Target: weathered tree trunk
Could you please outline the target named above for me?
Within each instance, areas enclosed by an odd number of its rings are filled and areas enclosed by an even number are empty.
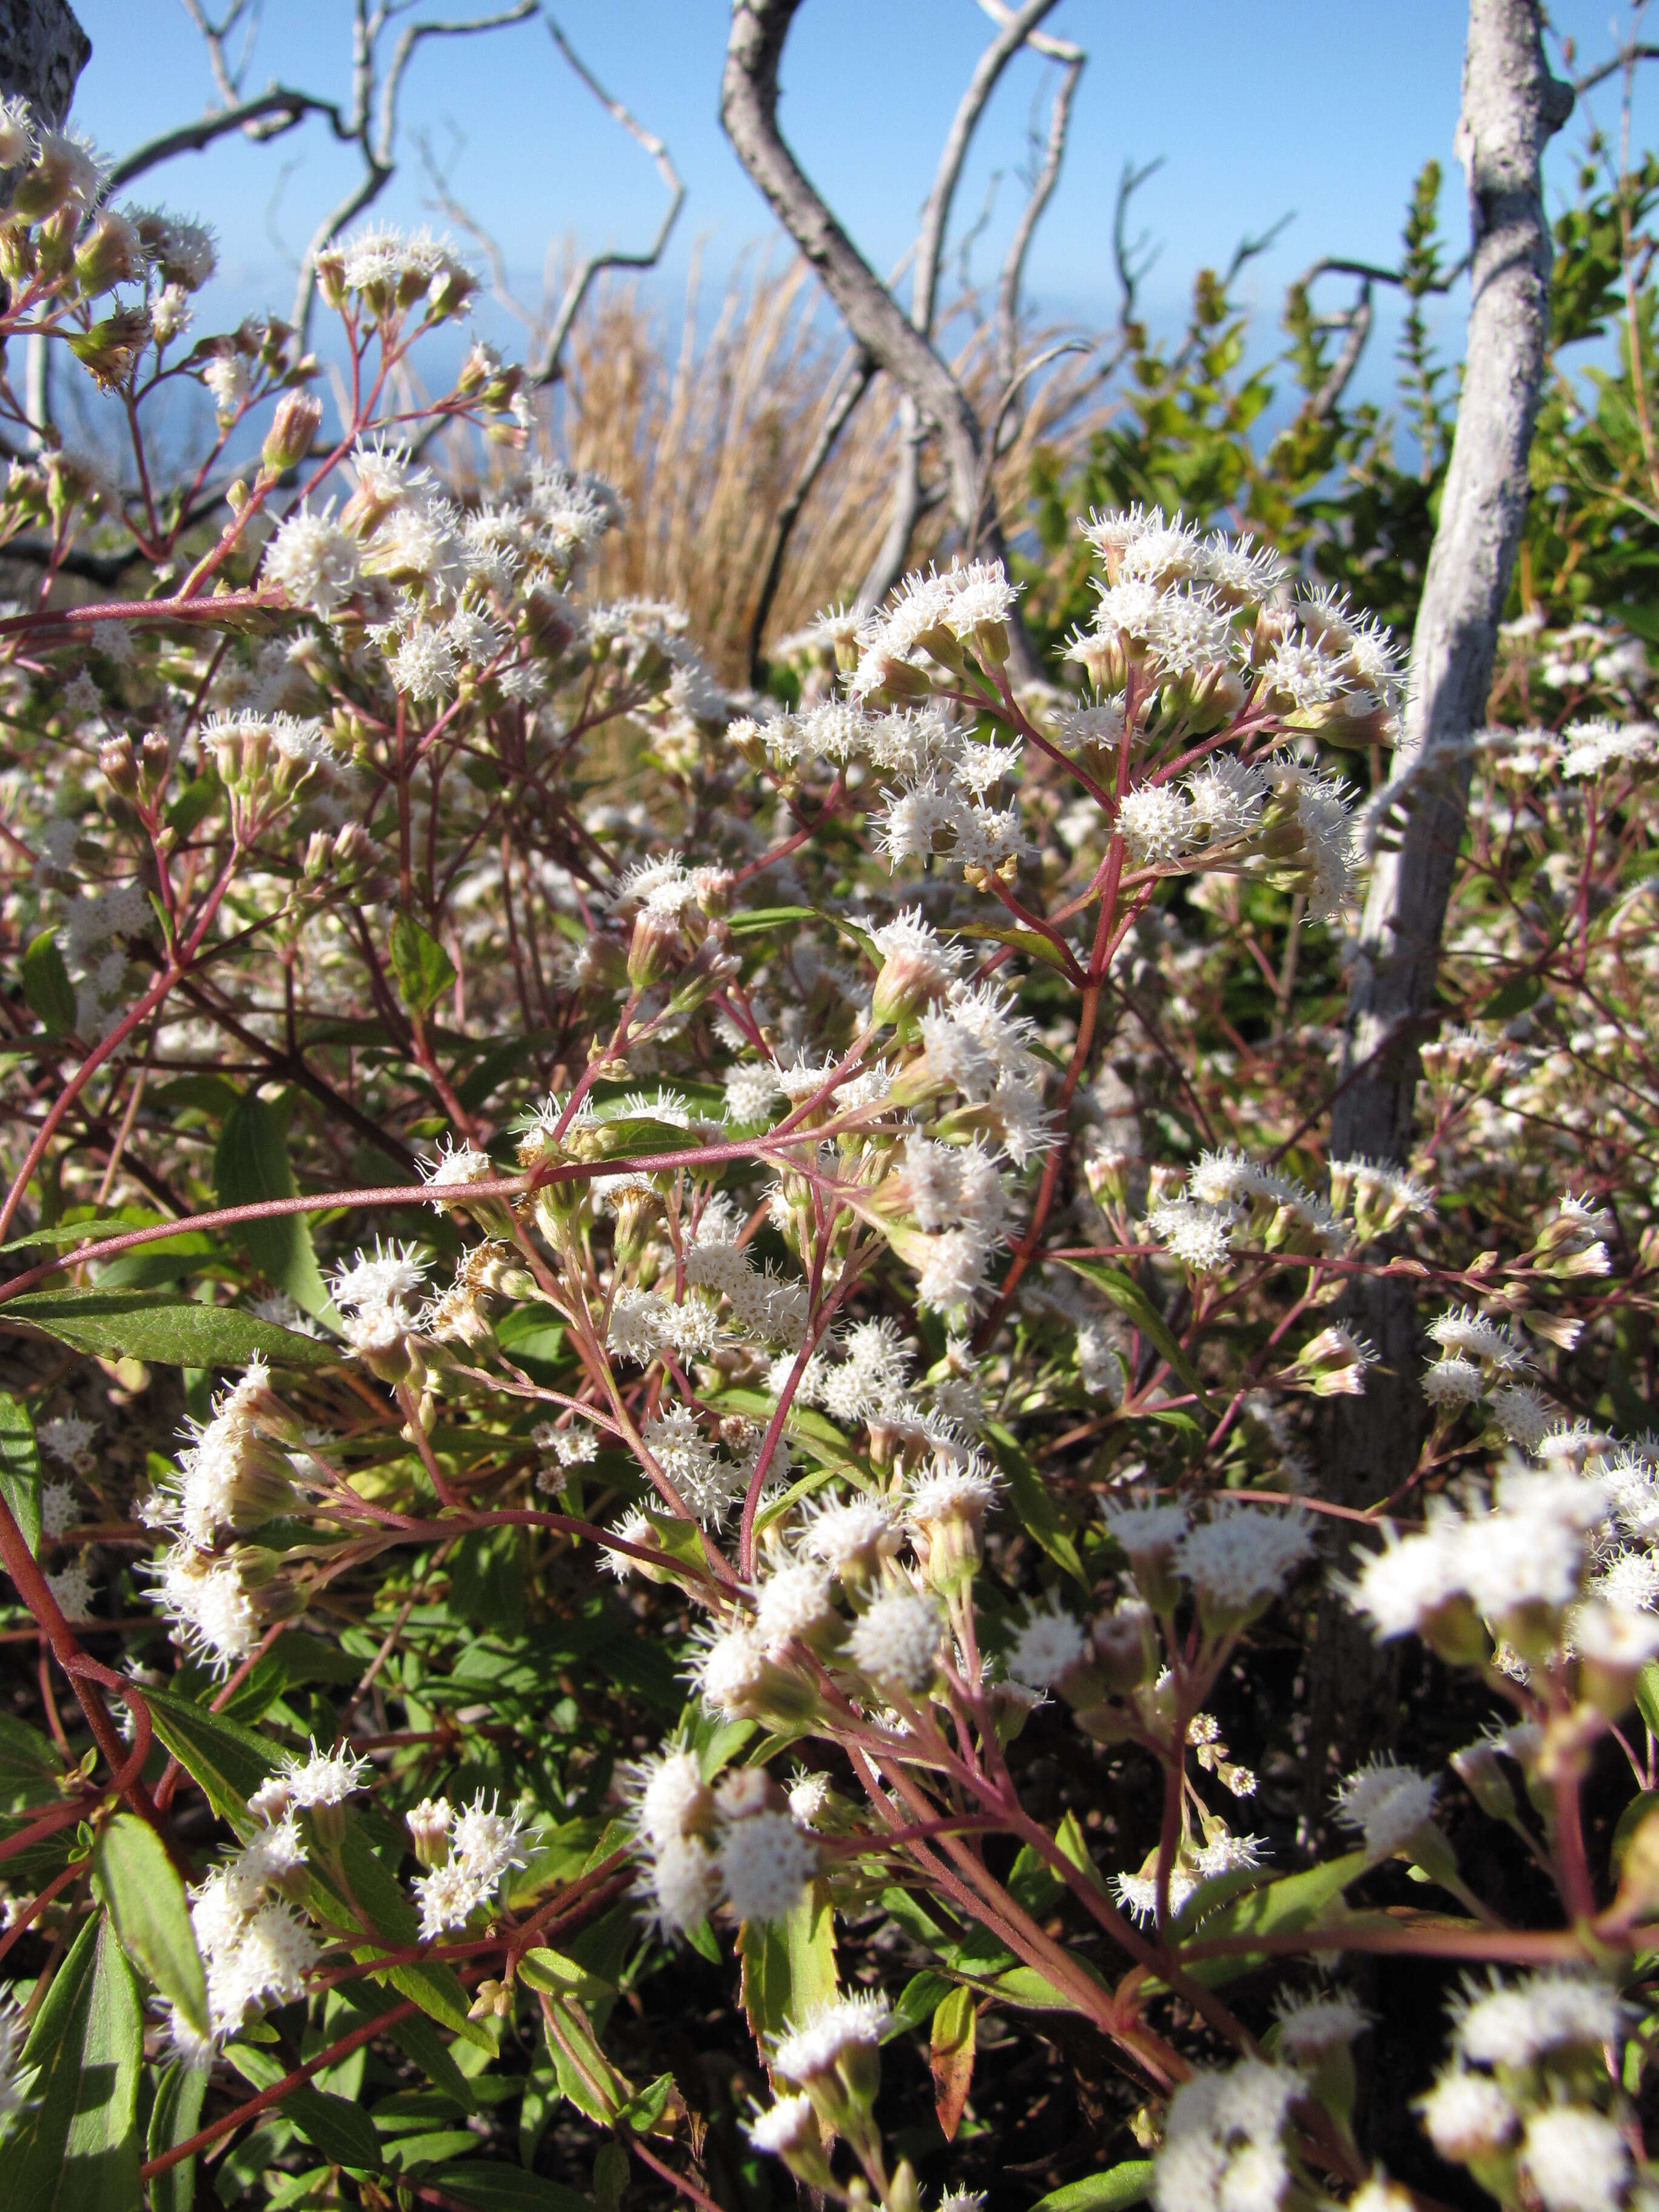
[[[0,97],[24,97],[40,119],[53,129],[60,128],[67,118],[78,77],[90,55],[92,45],[65,0],[0,0]],[[52,417],[50,341],[38,334],[27,339],[25,404],[36,446],[48,441]]]
[[[0,97],[26,97],[38,117],[53,129],[61,127],[68,115],[76,82],[92,51],[90,42],[65,0],[0,0]]]
[[[1411,1152],[1419,1046],[1433,1019],[1441,937],[1467,810],[1471,763],[1460,743],[1483,725],[1497,640],[1528,501],[1528,465],[1547,341],[1551,251],[1540,174],[1543,148],[1572,109],[1571,89],[1551,77],[1542,55],[1540,0],[1471,0],[1458,150],[1468,181],[1472,228],[1471,292],[1465,371],[1453,447],[1413,641],[1405,734],[1390,783],[1400,786],[1407,818],[1397,845],[1376,858],[1348,1005],[1347,1083],[1334,1110],[1331,1156],[1405,1161]],[[1363,1399],[1334,1401],[1324,1494],[1337,1504],[1364,1507],[1385,1498],[1413,1470],[1423,1433],[1421,1330],[1413,1285],[1393,1279],[1360,1282],[1352,1303],[1351,1322],[1370,1336],[1382,1360]],[[1328,1747],[1388,1725],[1392,1672],[1336,1596],[1328,1600],[1313,1661],[1310,1806],[1324,1797]]]
[[[796,161],[778,127],[779,67],[786,39],[801,0],[734,0],[722,89],[721,120],[736,153],[784,228],[818,274],[854,337],[936,432],[947,475],[953,517],[965,540],[996,560],[1005,549],[983,460],[983,436],[975,410],[928,337],[918,330],[855,246]],[[1011,623],[1012,663],[1017,681],[1028,681],[1039,672],[1024,631]]]

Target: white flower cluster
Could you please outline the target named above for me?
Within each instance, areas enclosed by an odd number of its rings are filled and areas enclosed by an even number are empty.
[[[1544,2212],[1613,2212],[1625,2203],[1632,2172],[1632,2152],[1620,2118],[1593,2105],[1587,2082],[1601,2069],[1601,2053],[1617,2049],[1627,2032],[1626,2014],[1614,1990],[1587,1973],[1553,1971],[1467,1989],[1454,2019],[1454,2057],[1420,2104],[1425,2129],[1443,2158],[1481,2170],[1498,2159],[1514,2159]]]
[[[1295,2181],[1285,2138],[1291,2105],[1302,2092],[1303,2083],[1295,2072],[1257,2059],[1244,2059],[1225,2071],[1198,2072],[1177,2089],[1170,2104],[1164,2141],[1154,2166],[1152,2196],[1158,2212],[1213,2212],[1221,2206],[1231,2212],[1273,2212],[1290,2197]]]
[[[714,1789],[705,1783],[698,1757],[687,1750],[669,1750],[631,1770],[631,1814],[645,1862],[641,1891],[652,1921],[667,1935],[694,1931],[723,1900],[735,1921],[781,1919],[794,1908],[818,1869],[818,1848],[794,1809],[759,1769],[736,1769]]]
[[[168,2008],[173,2045],[187,2063],[204,2066],[250,2016],[270,2005],[290,2003],[305,1995],[305,1976],[316,1963],[321,1949],[316,1934],[290,1899],[304,1889],[307,1853],[298,1816],[301,1811],[337,1805],[362,1786],[368,1768],[349,1752],[320,1753],[313,1741],[306,1759],[290,1758],[249,1802],[248,1812],[257,1824],[252,1838],[190,1892],[190,1917],[208,1984],[209,2033],[205,2041],[174,2003]]]
[[[1649,1610],[1659,1584],[1649,1548],[1658,1528],[1654,1460],[1639,1447],[1609,1455],[1602,1474],[1586,1474],[1559,1462],[1538,1470],[1514,1465],[1497,1476],[1489,1509],[1465,1516],[1437,1500],[1421,1532],[1389,1540],[1359,1571],[1349,1594],[1379,1638],[1418,1633],[1452,1658],[1480,1656],[1481,1639],[1474,1620],[1482,1621],[1517,1651],[1539,1656],[1557,1649],[1617,1681],[1632,1681],[1645,1661],[1659,1655],[1659,1617]],[[1620,1551],[1616,1540],[1622,1534],[1638,1548]]]
[[[1163,1198],[1149,1212],[1146,1227],[1192,1273],[1213,1273],[1226,1266],[1236,1232],[1248,1236],[1253,1249],[1310,1255],[1342,1252],[1352,1240],[1353,1228],[1297,1178],[1252,1162],[1236,1150],[1206,1152],[1189,1174],[1186,1192]]]
[[[220,1396],[207,1425],[188,1425],[189,1443],[178,1461],[175,1475],[153,1492],[139,1510],[143,1521],[173,1536],[172,1547],[151,1571],[156,1579],[153,1600],[171,1622],[173,1638],[222,1674],[248,1656],[256,1647],[265,1624],[259,1592],[263,1578],[246,1549],[225,1540],[248,1534],[291,1509],[298,1493],[291,1448],[299,1443],[299,1424],[271,1391],[268,1368],[256,1360],[231,1389]]]
[[[477,1907],[486,1903],[508,1871],[528,1865],[525,1820],[516,1812],[501,1813],[495,1792],[487,1805],[482,1790],[458,1812],[447,1799],[426,1800],[407,1817],[411,1833],[418,1838],[428,1870],[413,1883],[423,1939],[431,1940],[448,1930],[463,1927]]]

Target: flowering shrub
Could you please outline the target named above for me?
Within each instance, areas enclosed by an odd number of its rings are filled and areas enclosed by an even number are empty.
[[[621,514],[605,488],[538,457],[515,374],[477,345],[441,398],[414,404],[410,349],[464,308],[471,279],[444,246],[374,232],[320,261],[343,365],[331,434],[314,360],[275,322],[183,345],[211,241],[167,215],[100,208],[92,155],[11,112],[4,331],[61,340],[117,405],[136,489],[52,449],[12,470],[3,526],[40,580],[5,638],[6,1246],[11,1394],[0,1401],[0,1537],[21,1666],[5,1720],[9,2148],[26,2188],[178,2205],[211,2176],[222,2202],[617,2205],[624,2191],[763,2206],[793,2178],[842,2203],[963,2206],[1003,2162],[994,2076],[1063,2058],[1081,2131],[1031,2163],[1066,2207],[1387,2207],[1473,2180],[1505,2205],[1571,2212],[1645,2202],[1646,1984],[1659,1906],[1659,1448],[1648,1432],[1655,1158],[1649,726],[1632,720],[1639,650],[1585,658],[1560,726],[1494,730],[1374,801],[1359,787],[1396,736],[1401,665],[1389,634],[1265,548],[1137,507],[1082,524],[1096,602],[1056,686],[1017,695],[1006,675],[1014,586],[985,563],[911,577],[876,615],[830,613],[795,644],[793,704],[726,694],[672,608],[593,599],[583,574]],[[1328,1158],[1341,937],[1372,851],[1428,779],[1468,770],[1476,789],[1412,1162]],[[1376,1373],[1351,1292],[1382,1273],[1419,1285],[1422,1449],[1374,1510],[1321,1496],[1329,1413]],[[1310,1722],[1320,1622],[1334,1606],[1401,1663],[1397,1743],[1331,1741]],[[145,410],[187,378],[212,396],[217,440],[189,485],[157,487]],[[1508,678],[1553,697],[1565,644],[1520,630]],[[465,495],[425,459],[440,428],[489,441]],[[112,602],[62,587],[131,552],[151,588]],[[692,2004],[728,2057],[708,2063],[676,2019]]]

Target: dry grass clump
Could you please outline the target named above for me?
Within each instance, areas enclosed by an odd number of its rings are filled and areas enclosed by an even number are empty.
[[[727,284],[712,327],[700,333],[700,276],[694,265],[678,331],[635,282],[601,289],[571,335],[566,380],[545,412],[551,449],[573,465],[598,471],[627,499],[630,527],[607,541],[594,581],[604,592],[668,600],[684,608],[710,661],[727,682],[747,676],[749,634],[771,556],[775,520],[820,431],[849,356],[811,270],[799,258],[786,269],[739,270]],[[854,595],[882,541],[895,459],[896,394],[878,378],[844,429],[798,521],[765,633],[769,643],[801,627],[824,605]],[[1082,446],[1107,410],[1088,356],[1078,355],[1035,379],[1028,411],[1007,416],[995,470],[995,494],[1005,520],[1017,526],[1039,445]],[[994,404],[991,334],[969,295],[950,319],[956,370],[986,416]],[[946,550],[951,524],[942,504],[925,514],[910,557],[923,562]],[[1027,356],[1048,343],[1040,336],[1027,342]]]

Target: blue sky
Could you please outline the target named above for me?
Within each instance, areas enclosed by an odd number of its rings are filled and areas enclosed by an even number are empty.
[[[1224,260],[1240,234],[1295,217],[1251,274],[1248,293],[1272,313],[1288,279],[1322,252],[1392,259],[1408,188],[1423,159],[1437,155],[1449,172],[1442,209],[1457,246],[1464,228],[1461,182],[1451,160],[1465,15],[1455,0],[1065,0],[1050,25],[1090,48],[1064,175],[1030,264],[1030,296],[1042,318],[1101,321],[1115,310],[1109,232],[1115,181],[1126,159],[1165,162],[1139,200],[1139,217],[1164,249],[1143,295],[1156,322],[1173,317],[1197,266]],[[422,129],[451,169],[453,190],[498,239],[517,277],[533,289],[547,242],[570,236],[582,247],[648,240],[664,204],[655,169],[575,82],[538,22],[474,39],[430,42],[416,58],[404,100],[403,168],[376,211],[404,222],[429,219],[413,133]],[[870,259],[889,265],[908,245],[950,114],[991,27],[973,0],[805,0],[785,56],[783,121],[801,158]],[[769,216],[719,131],[718,92],[727,9],[723,0],[556,0],[561,24],[604,83],[667,140],[690,192],[660,281],[665,297],[678,296],[694,250],[714,279],[769,234]],[[263,149],[233,141],[147,179],[145,195],[210,217],[221,233],[225,312],[287,302],[291,282],[284,260],[349,181],[353,165],[317,121]],[[76,0],[94,47],[74,112],[109,154],[201,112],[213,94],[199,40],[178,0]],[[349,0],[267,0],[246,88],[281,81],[343,100],[349,84]],[[1028,121],[1046,74],[1035,58],[1020,58],[988,119],[958,201],[961,224],[975,219],[1003,172],[976,267],[988,274],[1018,209]],[[1609,0],[1554,0],[1553,19],[1589,58],[1609,50]],[[1582,126],[1576,118],[1555,161],[1564,176]],[[1594,103],[1605,122],[1616,122],[1615,88]],[[1455,348],[1461,304],[1442,318]]]

